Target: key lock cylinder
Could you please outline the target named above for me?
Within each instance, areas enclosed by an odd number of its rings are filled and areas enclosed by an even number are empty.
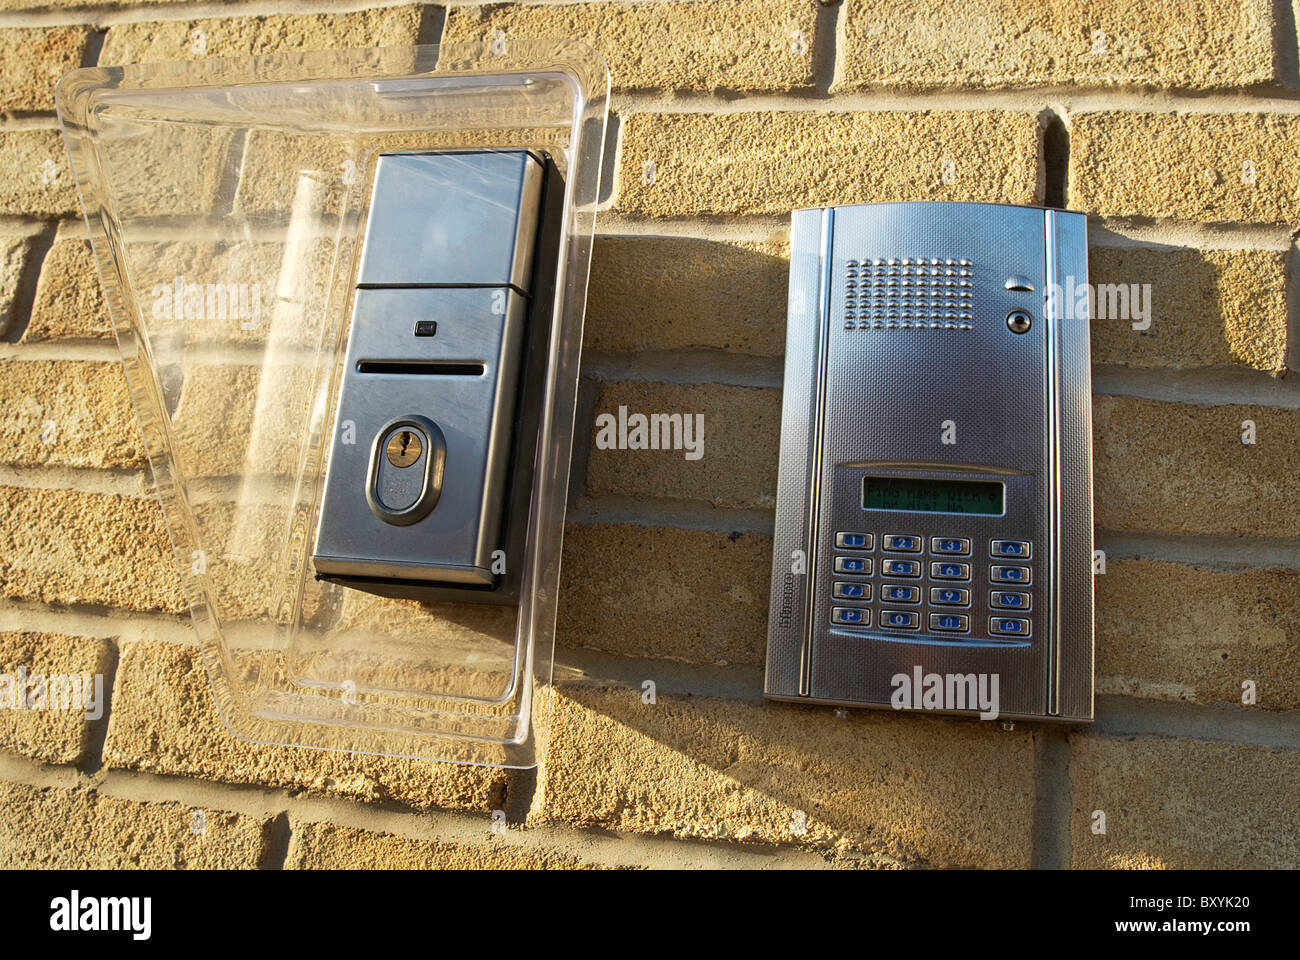
[[[562,182],[549,157],[531,150],[389,152],[377,157],[313,555],[317,577],[389,596],[510,603],[516,599],[530,498],[556,269]]]

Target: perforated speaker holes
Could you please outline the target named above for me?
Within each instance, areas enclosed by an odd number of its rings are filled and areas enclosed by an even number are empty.
[[[912,329],[923,330],[973,330],[973,263],[968,259],[934,258],[916,258],[848,260],[846,265],[844,330]]]

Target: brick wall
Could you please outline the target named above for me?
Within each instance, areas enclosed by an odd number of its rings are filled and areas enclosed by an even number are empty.
[[[184,4],[170,0],[0,0],[0,667],[103,673],[112,695],[104,716],[0,711],[0,864],[300,867],[351,866],[1300,866],[1300,393],[1295,384],[1295,233],[1300,217],[1300,109],[1295,9],[1272,0],[1060,0],[973,0],[945,9],[872,0],[720,0],[424,6],[348,0]],[[206,55],[488,38],[498,29],[510,36],[583,36],[606,55],[615,83],[609,196],[593,258],[580,413],[588,442],[595,414],[618,409],[703,413],[707,456],[580,449],[566,539],[552,745],[539,771],[514,773],[245,745],[222,730],[196,652],[53,117],[52,83],[74,66],[196,57],[196,30]],[[769,704],[761,698],[782,366],[788,211],[793,207],[902,198],[1051,203],[1089,212],[1096,280],[1154,285],[1151,328],[1099,321],[1094,330],[1097,542],[1108,562],[1097,582],[1097,723],[1071,731],[1031,723],[995,724]],[[46,420],[77,424],[66,444],[42,445],[37,434]],[[1256,443],[1241,443],[1243,420],[1256,423]],[[656,703],[642,703],[643,680],[656,682]],[[1253,681],[1257,702],[1242,705],[1243,681]],[[496,809],[511,829],[491,831]]]

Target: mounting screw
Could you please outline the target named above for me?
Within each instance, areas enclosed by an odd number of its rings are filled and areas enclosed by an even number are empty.
[[[1013,332],[1017,334],[1022,334],[1026,332],[1031,328],[1032,320],[1030,314],[1023,310],[1015,309],[1008,312],[1006,321],[1008,328]]]

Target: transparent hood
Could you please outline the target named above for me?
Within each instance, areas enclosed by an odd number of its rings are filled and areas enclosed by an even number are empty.
[[[598,55],[578,42],[512,42],[510,46],[448,45],[79,70],[58,87],[58,108],[123,361],[193,619],[221,715],[233,734],[250,741],[505,766],[534,766],[544,751],[562,535],[584,307],[607,108],[608,74]]]

